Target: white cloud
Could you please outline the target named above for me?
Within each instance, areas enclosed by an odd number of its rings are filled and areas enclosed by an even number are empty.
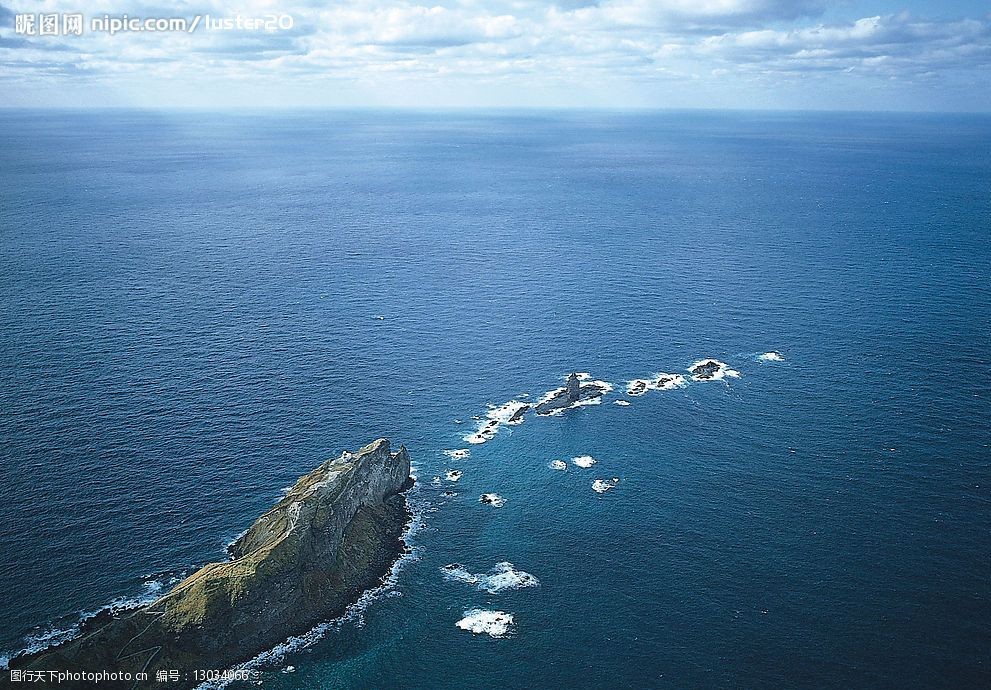
[[[541,2],[536,0],[441,0],[435,3],[368,1],[341,2],[329,7],[314,0],[244,0],[238,7],[242,16],[263,16],[271,12],[291,14],[295,23],[290,31],[123,34],[60,38],[14,36],[10,27],[0,29],[0,77],[9,93],[29,96],[66,85],[114,80],[116,89],[129,89],[123,74],[166,89],[185,78],[182,91],[205,103],[218,94],[240,89],[246,98],[260,98],[259,83],[285,91],[289,81],[332,86],[322,92],[330,105],[341,83],[362,83],[362,96],[378,90],[386,103],[391,92],[445,94],[446,100],[457,104],[459,91],[475,95],[486,84],[498,84],[506,104],[513,104],[513,88],[525,99],[540,88],[570,90],[584,97],[602,90],[599,101],[637,104],[669,101],[679,88],[705,105],[712,98],[707,86],[724,85],[735,76],[793,89],[793,74],[816,76],[826,88],[870,88],[870,79],[926,80],[930,89],[941,77],[957,88],[991,87],[991,20],[988,16],[950,21],[923,20],[904,15],[878,15],[826,23],[821,20],[822,3],[817,0],[622,0]],[[126,11],[132,17],[213,15],[234,16],[221,0],[182,1],[163,9],[161,1],[131,0]],[[74,0],[0,0],[12,12],[70,12],[80,7]],[[197,94],[192,77],[209,85]],[[652,98],[661,88],[668,100]],[[10,14],[0,10],[0,22]]]
[[[711,36],[688,46],[696,55],[736,66],[741,69],[792,71],[829,69],[849,72],[860,68],[895,76],[908,77],[937,70],[955,69],[986,70],[991,66],[991,22],[984,20],[966,20],[940,23],[916,21],[905,15],[863,18],[847,24],[808,27],[789,30],[771,30],[749,31]]]

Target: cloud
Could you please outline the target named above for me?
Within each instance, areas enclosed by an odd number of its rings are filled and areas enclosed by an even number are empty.
[[[447,47],[502,40],[518,37],[522,31],[522,25],[514,16],[506,14],[498,15],[460,11],[438,6],[396,6],[371,11],[341,10],[322,13],[321,18],[325,24],[336,29],[332,36],[337,40],[346,40],[353,43],[392,46],[410,46]]]
[[[715,35],[684,48],[701,59],[711,59],[743,69],[782,71],[828,70],[849,72],[855,70],[883,73],[889,76],[909,77],[938,70],[961,69],[985,69],[991,66],[991,23],[987,19],[944,22],[915,21],[906,15],[866,17],[847,24],[824,25],[788,30],[763,30]]]
[[[825,5],[817,0],[605,0],[594,5],[562,13],[564,24],[572,20],[572,26],[611,28],[666,29],[673,31],[690,32],[738,27],[760,23],[792,20],[803,17],[821,15]]]
[[[81,37],[22,37],[0,28],[0,78],[23,85],[30,73],[34,91],[57,90],[66,78],[96,82],[113,79],[119,89],[127,85],[122,75],[140,75],[144,84],[169,84],[184,77],[243,89],[246,98],[262,96],[257,84],[282,85],[296,80],[313,94],[315,85],[361,84],[363,94],[380,92],[385,103],[392,92],[429,92],[457,102],[458,94],[485,91],[504,94],[567,91],[585,96],[599,90],[601,100],[669,102],[651,94],[696,93],[695,101],[712,102],[715,89],[747,83],[793,89],[796,74],[819,78],[824,89],[870,88],[873,80],[928,81],[930,90],[936,80],[991,91],[989,48],[991,44],[991,16],[951,20],[928,20],[903,14],[862,16],[823,22],[824,3],[819,0],[525,0],[349,1],[329,5],[312,0],[242,0],[240,16],[290,15],[293,28],[274,31],[211,31],[205,17],[234,17],[221,0],[186,0],[164,8],[159,0],[132,0],[126,7],[130,17],[192,17],[198,14],[204,18],[197,32],[121,33],[114,36],[90,31]],[[9,0],[0,9],[0,25],[13,12],[77,12],[78,4],[69,0]],[[212,85],[198,98],[210,102]]]

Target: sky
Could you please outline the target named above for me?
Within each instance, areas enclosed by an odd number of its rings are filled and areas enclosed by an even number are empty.
[[[282,107],[551,108],[705,108],[991,112],[991,4],[974,0],[833,0],[427,0],[319,2],[315,0],[179,0],[0,0],[0,107],[278,108]],[[186,30],[101,32],[92,21],[126,15],[131,19],[182,18]],[[39,35],[42,15],[57,16],[82,13],[83,35]],[[250,19],[271,20],[272,28],[247,26]],[[225,29],[219,22],[240,17],[242,26]]]

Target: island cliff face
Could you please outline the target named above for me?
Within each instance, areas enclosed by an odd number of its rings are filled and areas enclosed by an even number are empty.
[[[103,614],[86,623],[82,637],[37,654],[12,659],[11,669],[147,672],[150,678],[146,682],[100,683],[103,688],[179,688],[195,686],[192,670],[223,670],[341,613],[366,590],[377,585],[405,547],[400,537],[410,517],[402,491],[411,486],[409,455],[404,447],[392,454],[388,440],[380,439],[354,453],[345,452],[300,478],[290,491],[228,548],[232,560],[207,564],[152,604],[122,612]],[[175,669],[184,674],[184,682],[156,683],[154,671]],[[90,688],[91,683],[62,683],[59,688]]]

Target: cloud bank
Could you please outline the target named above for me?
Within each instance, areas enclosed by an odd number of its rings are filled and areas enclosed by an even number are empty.
[[[330,4],[307,0],[247,0],[234,11],[229,3],[193,1],[170,4],[142,0],[92,11],[66,0],[6,1],[0,7],[0,85],[10,105],[237,105],[588,106],[767,107],[991,110],[991,13],[932,19],[909,13],[866,13],[870,5],[846,4],[846,17],[818,0],[558,0],[457,0],[435,3],[362,1]],[[213,31],[204,19],[196,31],[99,33],[88,30],[91,18],[125,14],[136,17],[291,17],[291,29]],[[39,36],[14,33],[14,16],[19,13],[66,13],[83,11],[87,28],[83,36]]]

